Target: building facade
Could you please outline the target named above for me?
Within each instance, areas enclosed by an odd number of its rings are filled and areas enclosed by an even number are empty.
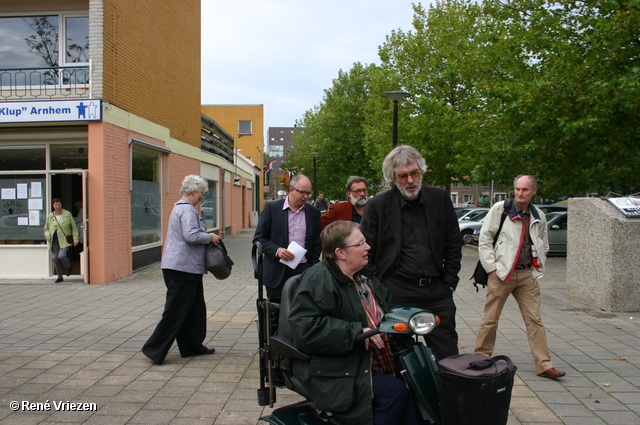
[[[188,174],[202,175],[210,184],[200,212],[209,231],[223,233],[231,230],[224,225],[225,217],[234,215],[222,205],[231,194],[253,214],[256,165],[231,150],[231,158],[211,150],[212,139],[205,143],[206,130],[221,133],[200,111],[200,4],[198,0],[142,2],[123,0],[63,0],[56,2],[38,1],[0,3],[0,27],[11,36],[2,41],[7,49],[0,50],[0,186],[2,193],[0,212],[0,274],[5,278],[47,278],[55,274],[43,233],[43,223],[51,209],[51,198],[61,198],[64,207],[75,215],[82,229],[83,250],[74,254],[72,274],[88,283],[103,284],[116,280],[160,259],[169,216],[179,194],[182,179]]]
[[[295,126],[293,127],[269,127],[267,133],[267,152],[266,159],[269,170],[268,181],[265,175],[265,196],[270,200],[277,199],[283,197],[288,189],[285,186],[285,176],[288,171],[281,168],[281,166],[287,159],[287,152],[294,148],[293,139],[295,132],[304,133],[304,128]]]

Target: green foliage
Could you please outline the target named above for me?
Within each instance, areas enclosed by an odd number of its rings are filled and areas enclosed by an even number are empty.
[[[399,104],[399,144],[411,144],[423,154],[430,170],[423,182],[448,187],[452,178],[479,184],[492,180],[510,185],[513,176],[522,173],[537,174],[542,183],[540,194],[551,198],[557,193],[573,195],[583,192],[608,192],[628,193],[640,190],[640,25],[640,4],[638,0],[551,1],[541,0],[487,0],[483,2],[444,0],[433,3],[426,11],[420,4],[414,5],[413,30],[393,30],[379,50],[381,64],[365,66],[357,62],[349,72],[341,71],[319,106],[307,112],[300,123],[306,130],[296,142],[297,152],[291,160],[311,171],[311,152],[318,151],[318,189],[326,191],[331,199],[344,199],[342,187],[348,175],[359,174],[379,182],[382,159],[391,149],[392,103],[379,95],[390,90],[405,90],[413,95]]]

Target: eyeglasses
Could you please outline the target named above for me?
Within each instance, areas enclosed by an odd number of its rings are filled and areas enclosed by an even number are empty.
[[[360,243],[346,246],[345,248],[354,247],[356,247],[363,248],[366,243],[366,239],[363,239]]]
[[[349,191],[351,192],[358,195],[359,194],[365,194],[367,193],[367,189],[359,189],[357,190],[353,190]]]
[[[292,186],[290,187],[299,193],[304,196],[311,197],[313,194],[313,192],[309,192],[300,190]]]
[[[396,174],[396,180],[401,181],[406,181],[410,175],[413,180],[416,180],[421,176],[422,172],[418,170],[414,170],[409,173]]]

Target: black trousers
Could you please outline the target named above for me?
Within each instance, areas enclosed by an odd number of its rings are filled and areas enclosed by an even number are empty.
[[[383,283],[390,291],[392,295],[392,303],[396,305],[411,305],[428,309],[441,318],[440,323],[433,332],[424,337],[426,344],[433,349],[438,360],[458,354],[458,335],[456,331],[456,308],[453,298],[453,292],[443,279],[439,278],[427,286],[420,286],[416,283],[408,282],[400,276],[391,275],[384,278]]]
[[[162,269],[167,290],[165,308],[161,319],[151,336],[142,348],[142,352],[156,363],[161,364],[165,358],[174,341],[176,341],[182,358],[197,355],[208,349],[202,344],[206,336],[206,305],[204,300],[202,276],[171,270]]]

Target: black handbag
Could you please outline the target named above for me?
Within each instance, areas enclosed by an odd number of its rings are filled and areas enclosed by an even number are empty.
[[[206,269],[214,275],[218,279],[223,280],[227,278],[230,274],[234,263],[229,256],[225,246],[221,240],[217,245],[212,243],[207,246],[205,253],[205,263]]]
[[[486,288],[488,281],[488,274],[485,270],[480,260],[479,260],[471,277],[470,280],[472,280],[477,293],[479,289],[478,285],[480,285],[484,288]],[[508,214],[508,211],[511,207],[513,200],[508,198],[504,203],[504,209],[501,218],[500,224],[497,232],[494,237],[493,243],[494,249],[497,240],[502,228],[505,219]]]

